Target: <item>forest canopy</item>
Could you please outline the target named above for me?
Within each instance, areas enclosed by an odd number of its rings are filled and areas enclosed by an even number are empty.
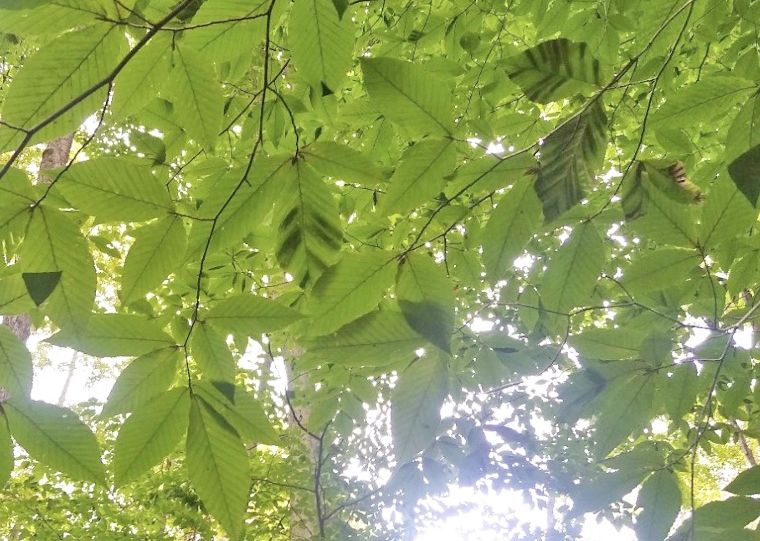
[[[737,0],[0,0],[0,316],[0,501],[0,537],[11,539],[409,539],[424,525],[456,511],[431,504],[453,487],[474,487],[489,494],[511,491],[545,518],[540,524],[499,510],[482,516],[496,539],[574,540],[590,519],[630,528],[640,541],[760,540],[760,466],[756,464],[760,429],[756,332],[760,309],[760,237],[756,231],[760,190],[760,1]],[[32,394],[39,369],[59,347],[77,351],[71,366],[92,358],[93,378],[116,377],[106,402],[68,405]],[[27,349],[30,327],[42,344]]]

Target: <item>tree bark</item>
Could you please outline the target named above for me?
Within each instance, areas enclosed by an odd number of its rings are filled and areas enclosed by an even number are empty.
[[[290,397],[299,398],[304,391],[308,381],[308,375],[294,375],[293,362],[303,354],[303,349],[291,344],[283,349],[284,364],[288,386],[287,390],[290,409],[291,419],[298,431],[299,437],[304,449],[308,451],[308,456],[316,476],[317,464],[320,459],[319,441],[308,430],[308,425],[310,414],[310,408],[302,402],[294,405]],[[310,541],[321,537],[319,515],[321,510],[317,509],[317,517],[306,511],[321,504],[317,492],[320,488],[318,483],[312,477],[306,484],[312,486],[314,493],[294,492],[291,496],[290,541]],[[307,501],[310,497],[314,501]]]
[[[68,161],[73,140],[74,133],[50,141],[44,151],[41,159],[38,177],[38,183],[48,184],[53,180],[46,174],[52,169],[66,165]],[[26,313],[21,315],[5,316],[2,322],[25,344],[31,333],[31,319]]]

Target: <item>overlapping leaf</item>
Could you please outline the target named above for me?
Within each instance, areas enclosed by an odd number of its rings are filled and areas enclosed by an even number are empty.
[[[312,317],[309,332],[316,336],[334,332],[342,326],[367,313],[377,306],[386,291],[393,282],[395,271],[391,254],[383,251],[366,252],[349,254],[336,264],[325,271],[312,289],[307,306]]]
[[[176,262],[184,256],[187,243],[187,236],[181,219],[175,216],[161,219],[153,223],[144,226],[135,232],[135,240],[126,257],[122,273],[122,282],[121,299],[124,304],[128,304],[143,297],[147,293],[161,283],[176,267]]]
[[[296,171],[292,178],[292,185],[283,188],[290,196],[281,202],[283,218],[278,227],[278,242],[276,256],[280,265],[294,276],[302,286],[315,281],[323,270],[335,262],[342,244],[343,234],[338,207],[332,193],[325,184],[307,164],[297,163],[295,167]]]
[[[221,416],[210,408],[202,399],[194,397],[191,403],[187,438],[186,457],[188,475],[193,486],[210,514],[219,521],[232,538],[237,538],[241,533],[248,500],[250,484],[248,458],[239,435]]]
[[[595,100],[581,113],[563,124],[543,141],[540,153],[535,189],[542,203],[544,216],[547,221],[553,220],[580,202],[602,163],[607,145],[607,121],[601,100]]]
[[[364,76],[364,82],[371,100],[382,113],[410,133],[416,135],[432,134],[443,135],[451,133],[452,128],[451,107],[451,96],[445,83],[419,66],[408,62],[392,58],[364,58],[361,63]]]
[[[118,62],[120,51],[125,44],[125,37],[116,26],[99,25],[67,33],[48,43],[26,62],[14,79],[5,99],[2,110],[4,124],[0,128],[0,153],[18,146],[23,137],[22,133],[7,126],[30,130],[45,123],[44,129],[39,129],[29,142],[35,143],[63,135],[73,131],[104,102],[107,94],[106,86],[79,99],[109,75]]]
[[[78,209],[104,222],[115,221],[142,221],[165,215],[174,208],[166,188],[147,167],[135,165],[131,162],[116,158],[97,158],[77,163],[68,169],[57,186],[68,200]]]
[[[149,404],[135,410],[123,424],[116,439],[114,451],[114,466],[115,484],[119,486],[130,482],[147,471],[175,448],[187,430],[190,396],[187,388],[175,388],[156,397]]]
[[[332,91],[338,90],[352,64],[354,37],[354,30],[350,17],[340,17],[332,0],[296,0],[291,11],[288,27],[288,35],[295,65],[305,79],[315,88],[321,88],[321,83]]]
[[[563,38],[543,42],[538,45],[504,61],[504,65],[508,75],[525,93],[529,99],[539,103],[546,103],[584,93],[590,93],[604,83],[607,78],[598,60],[594,58],[592,52],[586,43],[576,43]]]
[[[416,454],[430,445],[436,436],[440,422],[440,409],[448,391],[448,375],[447,366],[438,355],[434,354],[417,360],[401,373],[391,398],[391,423],[395,457],[399,463],[404,463],[414,458]]]
[[[73,348],[93,356],[104,357],[140,355],[175,345],[175,341],[163,331],[160,325],[155,322],[136,315],[110,313],[106,314],[92,314],[88,319],[87,326],[83,330],[75,331],[68,329],[63,329],[48,340],[51,344]]]

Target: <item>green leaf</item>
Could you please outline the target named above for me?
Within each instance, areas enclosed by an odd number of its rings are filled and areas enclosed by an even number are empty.
[[[12,274],[8,276],[0,279],[0,314],[6,315],[27,313],[34,309],[35,303],[29,296],[26,285],[21,274]]]
[[[572,516],[580,516],[588,512],[600,511],[613,502],[622,498],[633,490],[646,476],[647,471],[639,468],[621,468],[616,471],[602,473],[597,477],[589,481],[580,483],[574,490],[572,495],[573,503]]]
[[[222,126],[223,106],[223,93],[212,67],[204,56],[188,47],[176,43],[172,81],[169,90],[176,117],[191,137],[207,151],[212,151]]]
[[[534,191],[532,183],[527,179],[519,179],[503,196],[496,208],[492,211],[483,235],[483,262],[490,281],[495,282],[509,275],[514,260],[522,251],[528,241],[535,233],[541,218],[541,204]]]
[[[743,105],[730,127],[727,134],[725,148],[727,153],[726,157],[731,161],[748,150],[756,146],[760,145],[760,94],[756,93]]]
[[[120,296],[123,304],[129,304],[144,297],[146,293],[157,287],[176,267],[177,261],[183,258],[187,244],[187,236],[181,218],[175,216],[164,218],[140,228],[134,234],[135,240],[128,253],[123,266]]]
[[[607,120],[601,100],[596,100],[584,111],[563,124],[546,138],[541,147],[535,189],[538,196],[542,203],[544,216],[547,222],[553,220],[583,200],[585,188],[590,187],[596,173],[603,161],[607,144]]]
[[[760,156],[760,144],[752,148],[738,157],[728,165],[728,170],[731,178],[738,189],[747,199],[753,207],[757,207],[758,197],[760,194]]]
[[[226,341],[226,336],[217,330],[201,322],[194,328],[190,342],[190,353],[198,365],[205,377],[212,381],[229,383],[234,384],[236,369],[236,365]]]
[[[383,251],[368,252],[347,254],[342,260],[325,271],[314,286],[307,301],[307,313],[312,316],[308,332],[313,336],[324,335],[335,331],[344,325],[369,312],[377,306],[386,291],[394,281],[395,267],[392,255]]]
[[[653,127],[664,126],[673,126],[686,127],[715,118],[725,113],[746,96],[755,87],[747,81],[738,77],[724,76],[711,76],[703,78],[697,82],[685,88],[679,88],[677,92],[670,96],[664,104],[652,113],[650,117],[650,122]]]
[[[28,397],[31,391],[33,375],[33,367],[31,355],[24,344],[15,336],[7,326],[0,324],[0,386],[12,397]]]
[[[605,247],[603,241],[592,222],[585,222],[575,228],[571,236],[559,249],[549,263],[541,288],[541,296],[543,307],[552,312],[566,313],[571,309],[588,302],[597,280],[598,275],[603,266],[605,259]]]
[[[4,412],[0,414],[0,488],[4,488],[9,480],[14,466],[14,450],[10,432],[6,415]]]
[[[253,442],[271,445],[280,445],[278,434],[274,429],[262,406],[253,396],[251,392],[244,388],[239,386],[233,388],[233,400],[222,392],[214,385],[204,381],[201,381],[194,385],[194,388],[206,403],[211,408],[228,422],[246,442]]]
[[[289,176],[294,173],[294,168],[290,166],[292,157],[280,155],[254,161],[251,172],[246,175],[242,168],[235,168],[226,173],[214,185],[214,189],[204,198],[199,215],[209,221],[218,215],[210,248],[217,250],[237,245],[261,222],[262,218],[269,215],[274,204],[282,194],[280,187],[292,182]],[[189,254],[202,250],[210,234],[210,223],[194,221],[188,245]],[[230,195],[234,190],[235,196],[229,201]]]
[[[757,212],[740,193],[740,191],[722,174],[708,194],[705,201],[700,226],[699,237],[701,245],[707,248],[712,248],[749,231],[757,217]]]
[[[677,479],[674,473],[665,468],[655,472],[642,486],[637,498],[637,506],[644,509],[636,518],[635,528],[639,539],[643,541],[665,539],[679,513],[681,506],[681,494]]]
[[[104,102],[107,96],[107,85],[77,102],[74,101],[109,75],[117,63],[120,50],[125,44],[124,34],[116,25],[98,25],[67,33],[47,43],[27,61],[14,77],[5,99],[2,110],[3,120],[8,125],[29,130],[51,120],[57,115],[54,120],[35,133],[28,143],[33,144],[55,138],[76,130],[86,118],[97,110]],[[16,147],[22,141],[22,133],[9,128],[4,124],[0,129],[0,153]],[[72,105],[65,113],[63,108]]]
[[[112,388],[102,411],[102,416],[108,416],[130,412],[150,402],[169,387],[176,378],[181,363],[177,348],[167,348],[151,352],[137,358],[121,371]]]
[[[178,443],[186,433],[190,403],[190,394],[186,387],[172,389],[153,398],[150,403],[136,409],[123,424],[115,441],[113,466],[116,486],[122,486],[134,480],[147,471],[177,447]]]
[[[169,194],[162,182],[147,167],[138,165],[124,159],[103,157],[76,163],[68,169],[56,186],[73,206],[103,222],[142,221],[157,217],[165,216],[173,207]]]
[[[760,494],[760,466],[754,466],[739,473],[723,490],[730,493],[745,496]]]
[[[455,146],[451,140],[426,139],[408,148],[403,155],[400,163],[390,180],[390,184],[380,201],[377,212],[381,215],[403,213],[431,200],[440,193],[446,181],[445,177],[454,169],[456,155]]]
[[[692,247],[697,246],[697,236],[696,221],[691,206],[678,202],[661,191],[657,182],[653,180],[651,168],[647,168],[644,164],[635,164],[624,178],[621,185],[622,197],[622,205],[626,218],[636,232],[657,242],[674,245]]]
[[[191,403],[187,438],[186,457],[188,475],[193,486],[207,510],[225,529],[233,539],[237,539],[241,534],[249,496],[250,480],[248,457],[242,442],[235,431],[220,415],[215,412],[200,398],[194,397]]]
[[[338,180],[353,181],[372,185],[384,183],[388,180],[388,175],[385,170],[375,163],[371,157],[343,144],[329,141],[318,141],[302,149],[301,152],[304,156],[306,161],[319,172]]]
[[[41,305],[52,293],[60,281],[62,271],[55,271],[53,272],[22,273],[22,277],[29,295],[37,306]]]
[[[654,387],[651,377],[634,373],[633,375],[624,375],[616,378],[609,383],[601,394],[588,407],[595,412],[595,444],[593,450],[594,455],[600,459],[604,458],[633,432],[640,430],[650,419],[653,411]]]
[[[42,402],[12,398],[3,405],[13,437],[34,459],[77,480],[100,483],[106,481],[103,465],[100,459],[101,452],[94,434],[70,409]]]
[[[680,283],[702,262],[698,252],[689,249],[664,247],[660,249],[639,255],[624,272],[622,283],[631,294],[638,295],[669,288],[675,283]]]
[[[581,94],[589,94],[601,86],[607,79],[598,60],[594,58],[587,43],[576,43],[563,38],[543,42],[538,45],[504,61],[504,66],[509,77],[519,86],[530,100],[540,103],[547,103]]]
[[[269,0],[205,0],[192,19],[192,32],[186,32],[183,38],[187,45],[220,63],[240,57],[246,58],[246,54],[254,48],[263,39],[265,31],[265,15],[271,3]],[[272,20],[277,20],[279,6],[275,6]]]
[[[121,118],[138,112],[153,99],[162,87],[171,66],[171,51],[173,36],[169,32],[157,34],[133,57],[115,79],[114,93],[110,109],[115,118]]]
[[[350,17],[340,18],[332,0],[295,0],[290,13],[288,27],[288,36],[294,65],[314,89],[320,89],[322,83],[333,92],[338,90],[353,62],[354,28]]]
[[[158,323],[136,315],[111,313],[105,314],[94,313],[90,317],[86,328],[80,332],[75,332],[68,329],[63,329],[48,339],[49,343],[63,347],[70,347],[84,353],[98,357],[133,356],[141,355],[175,345],[174,339],[162,331],[161,327]]]
[[[425,342],[423,338],[409,326],[405,317],[399,312],[388,310],[377,310],[369,313],[328,336],[307,340],[304,344],[307,348],[307,354],[316,358],[326,360],[340,359],[340,364],[344,366],[383,366],[404,360],[408,361],[412,359],[415,350],[423,346]]]
[[[634,329],[626,328],[591,328],[571,337],[570,344],[582,355],[589,358],[604,360],[631,359],[639,357],[641,344],[644,338],[644,334]]]
[[[426,255],[411,253],[400,264],[396,280],[396,293],[402,312],[410,327],[445,352],[451,353],[451,337],[454,331],[455,313],[455,301],[452,282],[446,276],[444,267],[433,262],[431,258]]]
[[[278,227],[276,257],[281,266],[295,277],[302,287],[315,281],[324,270],[335,262],[343,242],[343,232],[340,220],[340,212],[332,192],[307,164],[297,162],[295,168],[295,174],[292,178],[293,183],[282,188],[290,195],[280,203],[283,213],[283,218]]]
[[[693,518],[688,518],[669,539],[669,541],[687,541],[690,537],[692,526],[699,536],[695,538],[701,540],[717,541],[725,538],[714,534],[730,534],[733,529],[737,530],[755,520],[760,514],[760,500],[744,496],[736,496],[720,501],[712,501],[700,507],[696,510]],[[738,537],[732,536],[724,539],[735,539]],[[727,517],[730,517],[730,524],[726,522]],[[699,530],[704,530],[704,534]]]
[[[437,354],[415,360],[406,370],[401,373],[391,396],[391,423],[394,449],[397,462],[402,464],[411,460],[421,451],[433,443],[438,432],[440,421],[440,410],[448,393],[448,374],[446,365]]]
[[[392,58],[362,58],[361,62],[365,85],[372,101],[379,111],[413,135],[438,134],[450,134],[452,129],[451,110],[451,94],[445,82],[416,65],[408,62]]]
[[[256,336],[286,327],[302,317],[299,313],[270,299],[254,295],[239,295],[230,297],[215,303],[203,319],[209,324],[229,332],[234,332],[249,336]]]
[[[27,273],[62,271],[60,282],[45,304],[45,311],[61,328],[70,327],[72,332],[77,333],[83,330],[90,315],[95,296],[96,280],[94,265],[88,244],[77,225],[68,214],[40,205],[32,214],[25,239],[20,249],[20,267]]]

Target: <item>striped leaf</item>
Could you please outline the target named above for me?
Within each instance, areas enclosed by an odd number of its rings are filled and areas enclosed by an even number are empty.
[[[540,153],[535,189],[542,203],[544,216],[547,221],[553,220],[581,201],[584,196],[584,190],[591,184],[598,169],[602,164],[607,144],[606,117],[600,100],[596,100],[584,111],[561,126],[544,140]]]
[[[338,180],[353,181],[373,185],[387,182],[388,176],[385,171],[373,161],[371,157],[348,146],[339,143],[328,141],[319,141],[302,149],[301,153],[305,156],[305,160],[319,172]]]
[[[114,93],[110,108],[115,118],[121,118],[138,112],[154,98],[161,88],[171,65],[171,56],[172,36],[168,33],[160,33],[149,40],[148,44],[139,51],[115,79]]]
[[[223,382],[234,384],[236,366],[231,352],[226,342],[226,335],[204,323],[195,326],[190,342],[190,352],[205,378],[215,382]]]
[[[547,103],[581,94],[590,94],[608,80],[598,60],[594,58],[587,43],[576,43],[563,38],[543,42],[536,46],[510,58],[506,59],[504,63],[507,74],[523,91],[530,100],[540,103]]]
[[[295,173],[291,178],[292,184],[283,188],[284,192],[291,196],[283,202],[283,218],[278,227],[276,256],[280,265],[294,276],[302,287],[316,280],[323,270],[335,262],[343,242],[343,234],[338,206],[331,192],[320,177],[306,163],[298,162],[295,166]]]
[[[257,42],[263,40],[265,29],[265,16],[271,0],[205,0],[192,19],[194,29],[183,36],[185,44],[202,53],[219,61],[232,60],[254,48]]]

